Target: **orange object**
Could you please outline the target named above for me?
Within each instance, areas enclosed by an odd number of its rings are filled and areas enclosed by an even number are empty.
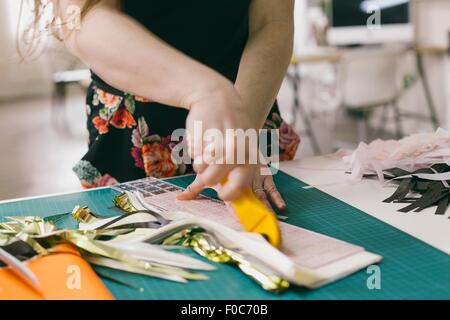
[[[0,269],[0,300],[106,300],[110,300],[114,299],[90,266],[81,256],[78,250],[73,246],[64,244],[58,246],[51,250],[52,254],[41,256],[26,263],[28,267],[38,278],[40,290],[39,292],[31,287],[8,268]]]

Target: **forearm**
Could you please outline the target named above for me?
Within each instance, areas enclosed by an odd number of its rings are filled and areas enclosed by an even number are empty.
[[[242,57],[239,71],[235,87],[243,100],[245,105],[254,108],[254,113],[262,125],[275,100],[280,88],[290,62],[292,55],[293,46],[294,26],[293,20],[288,17],[286,19],[269,22],[261,26],[251,26],[249,39]]]
[[[123,91],[148,98],[161,103],[173,106],[188,108],[201,96],[222,87],[227,80],[211,69],[197,62],[166,44],[133,20],[118,11],[105,6],[99,5],[94,8],[84,17],[79,30],[73,30],[67,34],[66,43],[70,50],[82,60],[96,73],[109,84]],[[61,1],[61,3],[69,3],[72,1]]]

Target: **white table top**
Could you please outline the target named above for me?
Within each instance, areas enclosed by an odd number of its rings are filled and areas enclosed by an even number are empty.
[[[402,213],[396,211],[406,205],[404,204],[383,203],[382,201],[391,195],[395,190],[395,188],[389,187],[383,187],[381,183],[377,180],[364,179],[359,182],[349,182],[348,176],[345,172],[343,163],[337,156],[329,156],[306,158],[301,160],[282,163],[279,169],[315,187],[320,190],[365,212],[370,215],[407,233],[450,255],[450,224],[449,215],[440,216],[433,213],[436,208],[430,208],[418,213]]]

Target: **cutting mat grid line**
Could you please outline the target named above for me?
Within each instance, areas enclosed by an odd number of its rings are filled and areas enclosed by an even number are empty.
[[[232,266],[217,264],[218,270],[206,273],[210,280],[181,284],[100,268],[102,272],[121,279],[145,289],[143,293],[106,280],[104,281],[114,296],[120,299],[415,299],[450,298],[450,256],[364,213],[359,210],[316,189],[304,189],[305,184],[283,173],[278,173],[275,177],[276,182],[288,205],[288,209],[284,214],[290,218],[286,222],[364,247],[369,251],[382,255],[385,260],[380,264],[381,274],[381,290],[368,290],[366,281],[370,275],[363,270],[334,283],[314,291],[301,288],[292,288],[283,294],[275,294],[266,292]],[[75,205],[86,205],[99,214],[112,215],[118,214],[111,210],[112,197],[117,193],[109,188],[87,192],[1,204],[0,209],[0,217],[8,215],[35,215],[46,216],[70,212]],[[184,188],[193,180],[193,176],[173,178],[168,180]],[[69,217],[61,222],[61,227],[74,228],[75,222]],[[211,191],[208,196],[215,195]],[[194,257],[200,258],[193,253]]]

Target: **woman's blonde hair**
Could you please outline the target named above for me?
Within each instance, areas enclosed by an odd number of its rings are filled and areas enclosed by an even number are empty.
[[[58,40],[63,41],[61,27],[65,24],[57,15],[58,0],[21,0],[16,36],[16,41],[17,51],[22,60],[29,59],[35,57],[40,53],[44,46],[46,36],[51,35],[55,36]],[[86,0],[80,11],[81,19],[86,15],[89,10],[102,0]]]

